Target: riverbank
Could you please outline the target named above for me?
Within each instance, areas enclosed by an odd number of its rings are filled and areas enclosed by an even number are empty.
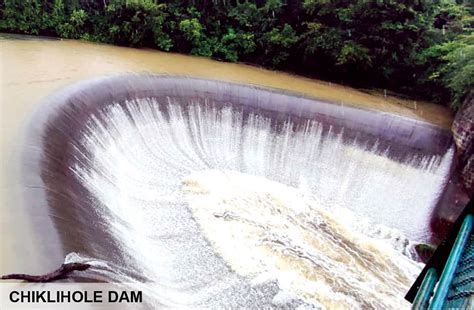
[[[20,266],[22,272],[37,273],[48,271],[49,266],[32,264],[31,259],[40,243],[41,236],[32,236],[30,229],[30,224],[22,214],[21,200],[17,186],[19,160],[16,151],[22,144],[21,135],[23,125],[39,102],[54,92],[74,82],[103,75],[122,73],[139,72],[186,75],[259,85],[302,93],[309,96],[343,105],[351,105],[393,113],[433,124],[448,129],[453,121],[448,108],[423,102],[417,102],[415,110],[413,102],[388,96],[368,94],[351,88],[246,65],[224,63],[202,58],[169,53],[120,47],[69,40],[29,40],[5,39],[0,41],[1,79],[0,103],[2,132],[0,139],[1,166],[0,171],[0,182],[2,213],[0,225],[2,238],[0,246],[2,257],[0,273],[16,272]],[[58,262],[50,262],[55,266]],[[29,269],[23,270],[26,265]]]

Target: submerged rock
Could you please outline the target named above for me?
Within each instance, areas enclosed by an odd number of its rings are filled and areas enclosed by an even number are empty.
[[[436,248],[428,244],[418,244],[415,246],[415,250],[421,262],[426,263],[427,263],[433,254]]]

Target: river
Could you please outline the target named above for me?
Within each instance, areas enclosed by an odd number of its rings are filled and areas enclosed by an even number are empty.
[[[21,212],[35,212],[33,206],[25,207],[18,180],[20,165],[18,153],[23,143],[22,137],[25,123],[40,102],[56,91],[75,82],[99,76],[123,73],[159,73],[200,77],[257,85],[300,93],[339,105],[355,106],[387,112],[430,123],[441,128],[448,128],[452,121],[450,113],[443,107],[423,102],[413,102],[391,97],[372,95],[347,87],[241,64],[230,64],[202,58],[155,51],[126,48],[71,40],[53,40],[37,38],[4,36],[0,41],[1,87],[0,99],[1,123],[0,149],[2,154],[0,176],[1,210],[0,235],[9,237],[1,240],[1,257],[0,274],[17,271],[33,273],[45,272],[57,265],[57,261],[46,262],[33,259],[41,246],[42,236],[33,233],[34,217]],[[235,213],[231,217],[241,218],[247,216],[269,219],[256,226],[268,225],[265,233],[277,234],[279,225],[286,226],[296,220],[301,222],[303,236],[313,223],[305,222],[301,215],[317,212],[320,217],[315,219],[319,224],[335,221],[326,211],[313,206],[314,200],[303,201],[300,192],[281,184],[269,183],[256,193],[245,185],[265,182],[256,177],[225,170],[216,171],[211,169],[202,173],[188,175],[182,180],[187,199],[199,223],[208,228],[205,234],[231,263],[234,269],[246,275],[252,263],[232,262],[226,247],[233,236],[225,236],[215,239],[212,230],[218,230],[219,226],[206,208],[198,208],[208,194],[218,188],[229,195],[222,198]],[[271,206],[276,200],[288,218],[278,225],[272,222],[272,210],[263,210],[258,214],[253,213],[249,200],[258,199],[265,197]],[[344,151],[339,159],[343,161],[350,158],[365,165],[367,156],[358,149],[349,149]],[[309,295],[302,283],[310,280],[313,275],[300,278],[295,274],[288,281],[290,287],[301,287],[297,293]],[[313,134],[309,129],[307,136],[291,139],[305,150],[310,145],[306,142],[317,137],[317,127]],[[230,175],[233,181],[228,184],[240,183],[243,191],[240,196],[221,186]],[[236,224],[235,230],[246,230],[250,239],[265,232]],[[301,213],[295,214],[288,210],[289,203],[280,202],[287,199],[301,204]],[[275,258],[264,251],[258,257],[266,269]],[[406,176],[424,174],[416,169],[406,168],[402,170],[393,163],[393,171],[404,171]],[[352,246],[370,242],[362,238],[351,237],[344,242]],[[410,282],[404,273],[394,275],[397,281],[401,281],[400,290]],[[307,249],[309,254],[316,245],[303,243],[290,249]],[[374,252],[380,252],[379,245],[372,245],[366,251],[369,261]],[[329,161],[331,149],[336,150],[340,144],[328,141],[328,153],[324,155]],[[93,152],[103,153],[101,157],[115,156],[110,149],[99,149]],[[333,231],[317,240],[322,244],[335,237]],[[255,252],[253,248],[241,240],[240,251]],[[230,132],[233,122],[231,118],[219,124]],[[335,277],[329,264],[322,267],[327,273],[326,278]],[[378,155],[371,159],[372,164],[387,165]],[[78,167],[76,174],[85,179],[92,177]],[[265,132],[267,125],[256,120],[256,128]],[[272,235],[265,235],[266,241],[281,245],[281,240],[272,240]],[[284,265],[301,258],[282,259],[278,264]],[[287,191],[293,198],[277,197],[280,191]],[[365,275],[374,278],[372,285],[380,285],[377,275],[369,274]],[[299,263],[305,268],[314,268],[307,261]],[[93,187],[101,180],[91,179],[89,183]],[[319,288],[328,290],[327,283],[319,283]],[[401,265],[411,269],[402,258]],[[209,184],[218,181],[222,178],[222,184]],[[247,149],[251,150],[255,143],[250,143]],[[129,143],[128,138],[124,135],[124,143]],[[269,157],[267,153],[262,153],[261,157]],[[115,113],[110,119],[121,116]],[[260,154],[261,150],[255,149],[255,154]],[[245,202],[238,202],[243,196]],[[334,174],[331,169],[327,176]],[[290,238],[288,242],[298,242]],[[345,256],[342,260],[351,260]],[[373,174],[374,179],[380,174]],[[305,235],[304,239],[313,238]]]

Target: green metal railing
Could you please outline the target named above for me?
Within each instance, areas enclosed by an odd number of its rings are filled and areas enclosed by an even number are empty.
[[[429,301],[436,284],[438,281],[438,276],[435,268],[430,268],[427,272],[424,278],[420,288],[416,296],[412,306],[415,309],[423,309],[427,308]]]
[[[464,220],[455,242],[452,249],[445,267],[441,276],[432,300],[429,305],[428,309],[439,309],[443,307],[447,300],[448,292],[453,282],[454,276],[455,278],[455,273],[461,259],[461,255],[466,247],[468,240],[472,231],[472,225],[473,219],[471,214],[466,216]]]
[[[409,292],[406,297],[412,304],[413,309],[474,309],[474,256],[473,211],[473,202],[471,201],[469,205],[457,221],[454,228],[459,227],[455,236],[452,246],[444,242],[435,253],[425,269],[422,273],[422,281],[420,285],[416,285],[420,278],[417,281]],[[438,272],[442,273],[438,280]],[[413,292],[417,294],[413,297]]]

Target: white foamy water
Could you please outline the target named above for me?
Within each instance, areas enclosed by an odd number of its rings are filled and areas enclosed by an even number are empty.
[[[76,164],[72,169],[96,199],[94,208],[106,218],[108,227],[130,260],[123,272],[107,273],[110,280],[140,283],[126,272],[131,270],[154,282],[153,290],[148,290],[149,297],[160,306],[215,306],[247,307],[312,305],[330,308],[396,308],[409,305],[403,301],[403,296],[420,270],[420,266],[410,259],[410,246],[419,236],[406,237],[406,232],[417,226],[421,232],[428,230],[429,212],[442,187],[452,154],[451,150],[443,157],[414,158],[408,163],[395,162],[378,152],[353,143],[343,143],[341,135],[323,134],[322,125],[311,121],[296,127],[288,123],[278,130],[273,129],[269,119],[254,114],[245,119],[243,114],[231,108],[218,109],[207,103],[191,104],[186,107],[169,102],[142,99],[127,102],[125,108],[118,104],[109,106],[100,117],[93,117],[89,122],[82,141],[92,155],[87,165]],[[169,106],[167,116],[160,109],[160,103]]]

